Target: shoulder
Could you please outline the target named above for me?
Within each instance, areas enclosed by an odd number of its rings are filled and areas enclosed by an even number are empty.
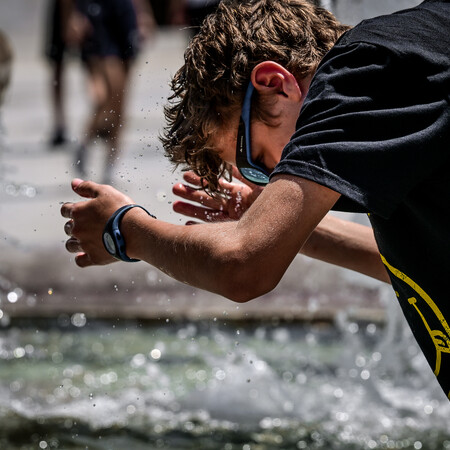
[[[440,54],[448,56],[448,50],[450,43],[450,1],[425,1],[416,7],[399,11],[392,14],[380,16],[363,21],[343,35],[337,44],[336,48],[343,47],[357,43],[363,43],[370,44],[401,55],[417,55],[425,59],[431,54],[435,56]]]

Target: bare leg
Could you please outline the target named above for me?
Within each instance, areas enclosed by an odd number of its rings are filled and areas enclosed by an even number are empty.
[[[66,123],[64,103],[64,82],[63,78],[64,74],[64,63],[62,60],[54,63],[53,68],[53,73],[51,89],[52,98],[53,116],[54,130],[50,142],[51,146],[58,146],[64,144],[66,141],[65,130],[66,132]]]
[[[124,110],[129,69],[128,64],[119,58],[114,56],[92,59],[89,65],[89,83],[91,95],[93,99],[93,113],[88,122],[86,136],[77,153],[76,162],[79,173],[85,175],[86,146],[95,138],[103,138],[107,146],[107,152],[104,170],[104,177],[103,181],[109,183],[111,179],[112,172],[119,156],[121,135],[124,122]]]
[[[86,167],[87,149],[91,141],[101,136],[103,111],[105,111],[107,101],[109,94],[109,90],[107,80],[103,68],[103,63],[102,59],[92,57],[87,64],[88,76],[88,89],[92,104],[92,111],[87,121],[85,135],[78,148],[75,158],[75,166],[80,176],[86,176]]]
[[[121,140],[125,119],[125,107],[129,70],[128,64],[119,58],[115,57],[109,57],[104,59],[104,72],[105,72],[110,94],[105,106],[104,125],[105,137],[107,137],[106,141],[108,148],[105,164],[104,173],[104,182],[110,182],[112,172],[116,164],[120,154]]]

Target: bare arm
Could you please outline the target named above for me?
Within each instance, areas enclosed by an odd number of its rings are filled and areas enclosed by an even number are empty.
[[[381,260],[376,242],[371,227],[366,226],[340,219],[328,214],[315,229],[301,250],[301,253],[316,259],[362,273],[384,282],[390,282],[385,268]],[[228,197],[213,199],[201,190],[194,188],[200,186],[199,178],[191,172],[184,173],[184,179],[188,184],[178,184],[173,187],[174,194],[190,202],[178,201],[173,204],[174,211],[195,219],[211,222],[239,219],[255,200],[262,191],[262,188],[240,179],[237,170],[232,174],[246,184],[230,183],[220,180],[222,187],[228,191]]]
[[[125,215],[121,228],[125,238],[128,256],[146,261],[178,280],[225,296],[239,302],[247,301],[271,290],[276,286],[293,259],[315,228],[340,196],[336,192],[312,182],[296,177],[278,176],[265,189],[245,215],[239,221],[197,225],[193,227],[174,225],[150,218],[144,211],[134,208]],[[79,253],[75,261],[82,267],[113,262],[112,257],[104,250],[101,235],[105,222],[116,209],[124,204],[130,203],[130,199],[112,188],[89,182],[81,182],[74,186],[76,192],[85,197],[92,198],[88,201],[62,205],[62,215],[74,220],[70,230],[72,237],[66,244],[69,251]]]
[[[381,260],[377,244],[374,237],[372,228],[367,226],[340,219],[330,215],[327,215],[313,232],[301,251],[305,255],[367,275],[384,282],[391,283],[386,270]]]

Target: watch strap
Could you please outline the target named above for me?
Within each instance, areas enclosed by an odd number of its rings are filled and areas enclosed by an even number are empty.
[[[131,209],[137,207],[144,210],[150,217],[157,218],[141,206],[136,204],[129,204],[122,207],[115,211],[106,223],[103,234],[103,244],[108,252],[117,259],[127,262],[136,262],[140,261],[139,259],[129,258],[126,253],[126,248],[125,241],[120,229],[121,222],[125,214]],[[111,238],[115,247],[115,251],[113,252],[106,243],[107,235]]]

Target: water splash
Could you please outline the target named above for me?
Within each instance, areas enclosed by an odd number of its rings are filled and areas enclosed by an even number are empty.
[[[450,435],[448,428],[449,406],[400,315],[392,325],[353,322],[343,313],[335,326],[296,324],[280,326],[247,325],[236,330],[233,324],[202,323],[147,325],[136,323],[116,324],[87,322],[82,329],[66,320],[62,327],[55,324],[10,326],[2,330],[0,337],[0,447],[13,448],[13,444],[37,446],[44,441],[52,448],[143,448],[267,449],[286,448],[329,449],[450,448]],[[406,353],[400,363],[398,356]]]

